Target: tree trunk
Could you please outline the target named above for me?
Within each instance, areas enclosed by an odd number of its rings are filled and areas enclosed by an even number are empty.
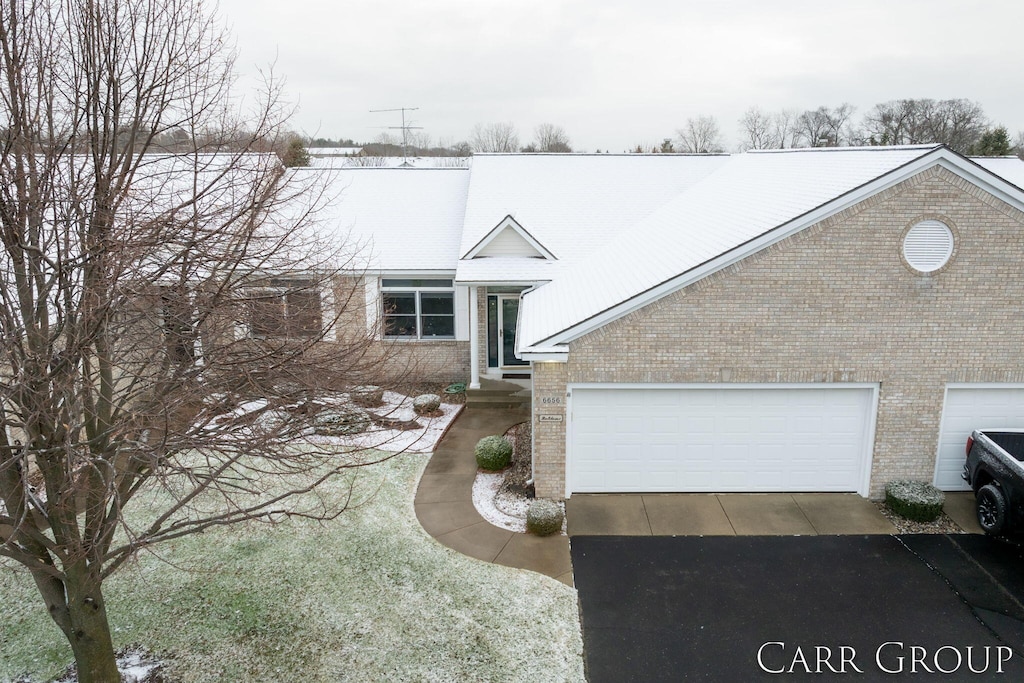
[[[118,670],[104,602],[100,588],[97,586],[77,596],[69,593],[69,597],[67,610],[70,623],[70,632],[65,632],[72,647],[78,672],[78,683],[120,683],[120,675]]]

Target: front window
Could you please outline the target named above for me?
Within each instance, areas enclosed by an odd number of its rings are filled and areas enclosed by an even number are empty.
[[[263,339],[279,338],[302,339],[313,339],[321,334],[323,325],[322,308],[319,291],[306,281],[272,280],[268,287],[251,289],[247,291],[248,324],[249,332],[252,337]]]
[[[449,339],[455,337],[454,290],[452,280],[432,279],[395,279],[384,278],[382,282],[382,298],[384,333],[386,337],[418,339]]]

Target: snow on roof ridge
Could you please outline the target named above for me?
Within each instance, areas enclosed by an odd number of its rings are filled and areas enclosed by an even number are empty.
[[[698,153],[674,152],[670,153],[630,152],[610,152],[606,153],[574,152],[561,153],[555,152],[476,152],[472,156],[489,157],[606,157],[653,157],[657,158],[666,157],[727,157],[736,155],[728,152]]]
[[[926,144],[894,145],[888,146],[879,145],[875,146],[852,146],[772,149],[757,149],[748,150],[745,154],[777,154],[800,153],[829,153],[866,151],[879,152],[917,150],[930,150],[944,146],[940,143],[928,143]]]

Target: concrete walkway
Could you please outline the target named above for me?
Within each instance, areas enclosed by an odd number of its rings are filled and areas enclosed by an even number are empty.
[[[560,535],[545,537],[516,533],[493,526],[481,517],[472,503],[472,486],[477,470],[473,449],[478,440],[485,436],[504,433],[511,426],[529,419],[529,410],[467,407],[455,421],[437,447],[420,481],[415,500],[415,512],[424,529],[444,545],[477,559],[545,574],[572,586],[573,580],[568,538]]]
[[[855,494],[829,493],[795,493],[791,494],[575,494],[566,503],[569,535],[705,536],[782,535],[843,535],[896,534],[896,529],[878,510],[874,503]],[[947,494],[945,512],[967,532],[981,532],[973,520],[973,494]]]

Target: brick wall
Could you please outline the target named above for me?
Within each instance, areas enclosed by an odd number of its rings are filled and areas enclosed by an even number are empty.
[[[881,385],[870,491],[879,497],[887,480],[909,477],[932,481],[944,387],[949,382],[1024,382],[1024,362],[1019,341],[1024,335],[1024,215],[943,169],[933,168],[678,292],[669,295],[570,344],[569,362],[557,371],[536,365],[534,383],[543,382],[544,391],[563,394],[567,382],[877,382]],[[902,259],[902,239],[909,227],[931,217],[947,223],[955,235],[954,255],[947,266],[928,276],[912,271]],[[565,424],[543,428],[537,438],[537,495],[560,497],[564,492]]]

